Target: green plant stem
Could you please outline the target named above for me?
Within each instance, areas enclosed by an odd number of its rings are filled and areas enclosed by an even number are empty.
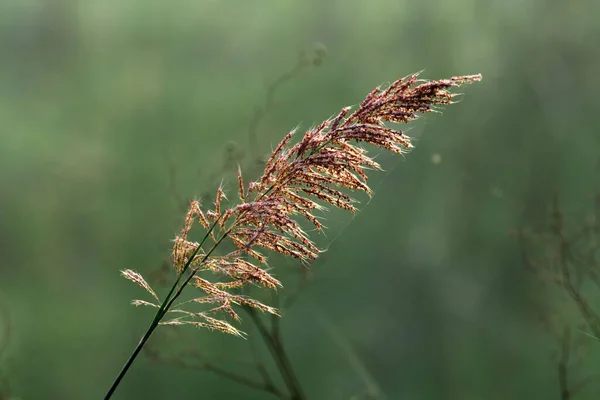
[[[291,399],[296,400],[302,400],[306,399],[299,382],[288,359],[280,339],[279,335],[271,334],[267,329],[254,309],[247,307],[243,307],[251,317],[263,339],[270,351],[275,361],[289,391]]]
[[[141,350],[156,328],[158,326],[157,317],[159,314],[157,313],[152,323],[148,329],[123,367],[104,398],[106,400],[110,399],[113,394],[123,378],[131,366]],[[160,321],[161,316],[158,321]]]
[[[135,349],[126,362],[104,398],[104,400],[110,399],[123,378],[154,331],[159,324],[161,320],[168,311],[173,302],[181,293],[183,289],[198,269],[194,269],[186,281],[179,288],[175,296],[171,297],[182,277],[188,269],[201,248],[220,220],[216,220],[212,225],[202,240],[188,259],[184,267],[162,303],[153,320],[138,344]],[[223,236],[216,245],[203,258],[201,265],[214,250],[217,244],[222,241]]]

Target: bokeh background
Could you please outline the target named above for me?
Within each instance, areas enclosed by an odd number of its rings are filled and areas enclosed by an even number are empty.
[[[593,196],[600,191],[600,74],[600,7],[596,1],[508,0],[497,1],[287,0],[172,0],[1,0],[0,5],[0,306],[0,357],[0,397],[19,399],[93,399],[102,397],[152,317],[151,310],[130,307],[130,299],[144,297],[143,291],[120,276],[119,271],[130,267],[148,276],[160,267],[183,220],[182,201],[212,192],[222,179],[230,190],[231,166],[240,162],[252,175],[262,158],[295,125],[307,128],[336,113],[343,106],[358,104],[371,89],[423,68],[422,77],[432,79],[482,72],[484,81],[463,88],[460,102],[414,123],[410,133],[417,138],[415,150],[401,160],[383,152],[378,157],[387,170],[371,178],[376,194],[359,215],[329,214],[327,235],[319,241],[330,250],[313,268],[313,279],[280,323],[288,353],[309,399],[560,399],[558,365],[561,348],[540,319],[579,321],[576,308],[540,286],[536,275],[526,272],[515,231],[522,226],[544,226],[553,197],[558,194],[564,215],[577,226],[593,209]],[[183,369],[141,357],[122,383],[114,399],[262,399],[270,396],[205,371]],[[185,343],[215,363],[258,378],[249,349],[256,334],[247,317],[240,327],[251,335],[249,341],[191,328]],[[570,366],[572,383],[600,371],[600,342],[586,335],[586,326],[573,325],[572,340],[587,341],[581,364]],[[293,288],[296,265],[282,260],[274,271]],[[600,391],[600,382],[592,381],[576,393],[576,399],[595,399]],[[590,305],[599,304],[590,288]],[[262,347],[268,367],[277,375]],[[169,339],[159,342],[169,352]]]

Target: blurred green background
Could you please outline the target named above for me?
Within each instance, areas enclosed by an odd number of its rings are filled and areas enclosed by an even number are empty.
[[[544,224],[553,193],[559,193],[566,214],[576,221],[591,210],[593,194],[600,192],[599,90],[600,86],[600,7],[596,1],[514,0],[493,1],[289,0],[158,1],[106,0],[1,0],[0,5],[0,302],[7,311],[0,323],[11,336],[0,361],[0,397],[26,399],[101,399],[150,320],[152,311],[129,306],[130,299],[144,297],[142,290],[120,277],[119,271],[129,267],[149,276],[167,256],[184,217],[179,198],[195,198],[215,189],[223,174],[227,189],[232,158],[247,163],[254,144],[264,156],[295,125],[307,128],[338,112],[341,107],[359,103],[372,88],[424,68],[423,78],[435,79],[482,72],[484,81],[461,89],[466,95],[440,115],[430,114],[412,125],[417,148],[398,163],[395,156],[383,153],[377,157],[388,170],[371,178],[376,195],[355,218],[337,212],[328,215],[328,235],[319,242],[331,248],[313,269],[315,279],[280,323],[289,355],[309,399],[365,398],[366,378],[349,359],[355,357],[387,399],[560,399],[555,342],[538,321],[540,313],[553,314],[552,305],[531,274],[525,272],[517,240],[509,234],[520,226]],[[207,372],[181,369],[141,357],[124,380],[114,399],[261,399],[270,397]],[[211,360],[256,377],[255,368],[234,360],[251,360],[250,341],[190,328],[191,343]],[[249,143],[249,132],[257,107],[264,107],[270,85],[300,60],[309,62],[278,87],[272,104],[259,122],[254,143]],[[573,379],[600,372],[600,343],[590,340],[583,365]],[[597,399],[600,382],[592,382],[576,394],[578,399]],[[281,278],[291,269],[284,264],[274,268]],[[240,328],[255,336],[246,317]],[[330,331],[333,325],[347,346]]]

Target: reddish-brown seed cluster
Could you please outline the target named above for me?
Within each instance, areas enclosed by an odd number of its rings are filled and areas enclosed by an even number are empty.
[[[325,209],[322,204],[328,204],[351,212],[355,212],[354,200],[348,192],[361,191],[371,195],[371,190],[367,184],[366,169],[380,169],[379,164],[369,157],[366,150],[356,144],[364,143],[400,154],[412,148],[410,140],[403,132],[384,126],[384,122],[406,123],[416,119],[418,115],[433,111],[434,107],[451,103],[453,95],[448,90],[461,84],[481,80],[481,75],[463,76],[430,82],[419,80],[416,74],[396,81],[385,90],[378,88],[371,92],[353,113],[350,108],[345,108],[336,116],[307,131],[298,143],[291,145],[294,131],[286,135],[269,157],[261,178],[245,187],[241,171],[238,171],[238,188],[240,204],[227,209],[221,207],[225,195],[220,187],[216,193],[214,209],[203,212],[197,202],[191,202],[181,234],[175,240],[173,255],[175,270],[180,273],[199,244],[186,240],[193,222],[197,220],[209,233],[212,244],[197,252],[192,263],[195,273],[207,270],[228,278],[227,282],[212,283],[196,276],[194,286],[203,291],[205,296],[191,301],[199,303],[217,303],[217,308],[201,313],[185,313],[192,319],[177,318],[175,324],[192,323],[198,326],[197,317],[202,319],[201,325],[232,333],[240,333],[230,325],[217,324],[209,315],[223,310],[236,320],[238,315],[231,309],[231,304],[244,304],[274,313],[274,309],[239,295],[231,294],[226,290],[252,283],[275,289],[281,284],[264,269],[268,259],[261,250],[267,250],[308,262],[317,258],[319,250],[301,226],[298,215],[307,220],[320,231],[323,227],[314,211]],[[224,255],[212,256],[212,252],[225,239],[231,240],[236,249]],[[257,261],[257,266],[247,260],[248,256]]]

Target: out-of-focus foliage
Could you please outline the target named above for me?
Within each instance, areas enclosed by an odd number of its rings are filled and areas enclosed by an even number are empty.
[[[517,240],[508,233],[522,226],[544,224],[554,193],[558,193],[566,217],[584,215],[600,185],[600,125],[598,118],[600,7],[593,1],[397,1],[385,0],[227,1],[149,1],[4,0],[0,6],[0,300],[10,312],[12,336],[8,350],[19,373],[9,373],[11,396],[23,398],[99,398],[106,390],[151,318],[151,311],[133,310],[127,303],[140,292],[120,277],[119,270],[132,268],[144,274],[158,268],[185,216],[173,195],[173,179],[182,199],[197,197],[212,190],[231,159],[254,150],[248,134],[258,106],[263,108],[270,83],[295,65],[302,50],[314,64],[280,87],[257,129],[256,148],[267,154],[286,132],[300,123],[306,128],[359,101],[375,86],[425,68],[425,79],[482,72],[484,81],[464,90],[468,94],[441,116],[431,115],[415,124],[416,148],[400,165],[384,153],[378,159],[390,173],[372,177],[375,196],[351,222],[341,214],[328,215],[327,241],[336,238],[324,260],[315,266],[315,280],[281,322],[289,353],[309,398],[348,399],[366,387],[316,315],[324,315],[342,334],[388,399],[457,399],[560,398],[557,365],[551,356],[556,344],[539,323],[538,315],[554,310],[554,303],[524,268]],[[114,398],[265,398],[263,394],[206,373],[169,367],[140,358]],[[213,360],[235,361],[249,342],[200,330],[193,335],[197,347]],[[600,372],[600,344],[587,336],[586,372]],[[600,382],[591,382],[575,398],[595,399]],[[280,276],[298,266],[284,263],[275,266]],[[313,62],[324,44],[327,55]],[[575,329],[569,334],[578,341],[583,333]]]

